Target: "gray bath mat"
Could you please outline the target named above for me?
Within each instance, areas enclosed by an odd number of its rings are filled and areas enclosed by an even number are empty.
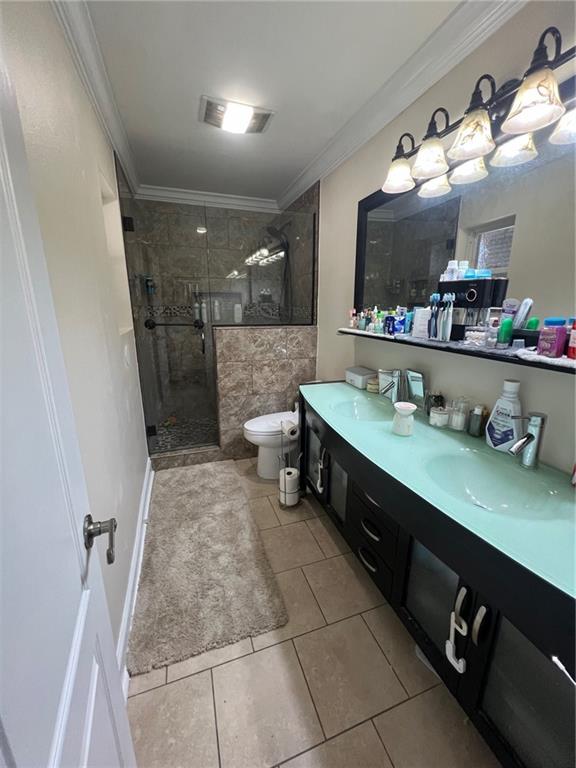
[[[161,471],[155,477],[142,569],[128,652],[128,670],[131,675],[143,673],[284,625],[289,618],[232,460]]]

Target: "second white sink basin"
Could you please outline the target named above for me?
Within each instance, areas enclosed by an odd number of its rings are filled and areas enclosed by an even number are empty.
[[[456,456],[452,454],[439,455],[427,461],[425,467],[428,476],[431,481],[453,497],[466,501],[489,512],[508,514],[528,518],[566,516],[560,511],[561,505],[556,508],[550,503],[555,496],[563,496],[565,490],[541,479],[536,471],[521,468],[512,458],[504,455],[491,455],[471,449],[463,449]]]

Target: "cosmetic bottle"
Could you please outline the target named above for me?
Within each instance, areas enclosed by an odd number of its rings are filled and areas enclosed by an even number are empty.
[[[215,322],[219,322],[221,320],[220,301],[217,299],[214,300],[213,308],[214,320]]]
[[[576,319],[573,319],[572,328],[569,335],[567,344],[567,348],[566,353],[568,358],[572,359],[576,359]]]
[[[498,330],[496,347],[499,349],[507,349],[510,345],[512,339],[513,325],[513,321],[512,317],[503,315],[501,323]]]
[[[193,307],[194,317],[195,320],[200,320],[200,305],[197,299],[194,303]]]
[[[521,415],[522,409],[518,394],[521,382],[513,380],[505,380],[501,395],[494,405],[486,426],[486,441],[489,446],[499,451],[505,452],[520,438],[521,422],[513,417]]]
[[[544,319],[544,326],[540,332],[537,347],[537,351],[540,355],[552,358],[557,358],[563,356],[566,341],[567,333],[565,322],[565,318],[554,317]]]
[[[465,260],[462,260],[458,262],[458,272],[457,279],[460,280],[464,279],[467,271],[469,267],[469,261]]]
[[[201,303],[201,318],[202,322],[206,324],[208,321],[208,313],[206,301],[203,299]]]
[[[468,430],[468,434],[475,437],[483,436],[485,431],[488,413],[484,405],[480,404],[474,405],[474,407],[470,415]]]
[[[238,324],[242,322],[242,306],[239,302],[234,305],[234,322]]]

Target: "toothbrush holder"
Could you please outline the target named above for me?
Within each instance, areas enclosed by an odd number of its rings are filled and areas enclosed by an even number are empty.
[[[396,412],[393,419],[392,428],[393,433],[402,436],[410,436],[413,432],[414,419],[413,415],[417,408],[417,407],[414,403],[406,402],[395,402],[394,407]]]

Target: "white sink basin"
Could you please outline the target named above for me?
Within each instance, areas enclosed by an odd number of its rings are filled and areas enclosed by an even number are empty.
[[[540,477],[537,470],[529,470],[521,468],[512,457],[496,454],[494,456],[471,449],[463,449],[458,455],[451,454],[439,455],[426,462],[425,469],[430,481],[452,496],[492,513],[502,513],[526,518],[553,517],[564,517],[568,514],[565,505],[554,505],[554,497],[563,498],[566,490]]]
[[[331,406],[334,411],[338,414],[357,421],[374,421],[391,420],[393,415],[389,401],[384,399],[378,395],[371,397],[365,395],[359,396],[336,403]]]

